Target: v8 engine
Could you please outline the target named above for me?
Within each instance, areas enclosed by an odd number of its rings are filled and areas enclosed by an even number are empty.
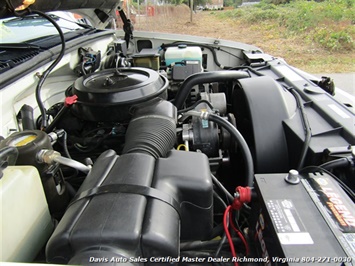
[[[211,44],[184,42],[165,43],[163,39],[141,37],[131,42],[128,50],[125,41],[103,36],[100,49],[78,49],[86,56],[79,57],[77,65],[67,62],[53,72],[45,86],[55,86],[54,93],[36,111],[29,104],[21,105],[29,97],[27,92],[16,96],[18,112],[14,117],[19,129],[0,141],[0,190],[7,202],[20,201],[11,211],[8,203],[5,220],[10,229],[1,231],[5,240],[14,243],[4,250],[5,260],[45,262],[53,264],[86,265],[91,264],[142,266],[147,265],[238,265],[277,265],[282,262],[292,265],[315,262],[311,258],[337,258],[333,265],[352,265],[350,258],[355,257],[354,242],[354,157],[353,113],[349,112],[314,82],[305,78],[282,61],[258,52],[226,47],[218,49]],[[17,225],[18,217],[24,217],[20,234]],[[78,56],[77,51],[69,50],[70,59]],[[228,68],[219,62],[218,58],[232,65]],[[23,254],[17,250],[30,250]]]
[[[170,102],[158,100],[152,103],[146,104],[135,113],[127,129],[130,135],[126,142],[122,155],[118,156],[113,150],[104,152],[96,161],[91,172],[87,177],[74,198],[47,246],[47,258],[51,263],[86,264],[94,254],[110,258],[114,257],[128,260],[140,256],[146,258],[157,256],[168,256],[177,257],[179,253],[179,241],[204,239],[208,237],[212,230],[213,220],[212,181],[207,157],[201,153],[189,153],[172,150],[175,140],[176,109]],[[198,166],[198,172],[194,169]]]

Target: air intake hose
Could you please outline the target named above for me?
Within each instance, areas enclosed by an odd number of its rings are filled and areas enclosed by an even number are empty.
[[[126,142],[123,150],[123,154],[128,153],[143,153],[151,155],[156,159],[162,157],[166,157],[167,153],[173,148],[176,138],[176,132],[177,114],[176,107],[168,101],[157,99],[143,105],[140,105],[135,108],[133,117],[128,127],[126,134]]]

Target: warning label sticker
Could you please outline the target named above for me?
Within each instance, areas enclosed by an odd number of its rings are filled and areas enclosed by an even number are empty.
[[[298,244],[302,245],[307,244],[312,244],[314,243],[310,235],[307,231],[298,214],[294,206],[293,202],[289,199],[284,199],[280,200],[267,200],[266,205],[270,213],[272,221],[275,226],[279,240],[280,240],[281,244],[288,245],[293,245]]]

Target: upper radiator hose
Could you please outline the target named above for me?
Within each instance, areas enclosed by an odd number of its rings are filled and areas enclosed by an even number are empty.
[[[220,82],[231,81],[244,78],[248,78],[250,76],[246,72],[229,70],[231,71],[223,71],[203,72],[194,74],[189,76],[181,85],[175,97],[174,104],[178,110],[182,109],[185,101],[192,90],[193,86],[204,83],[216,82]]]
[[[177,114],[175,106],[169,102],[164,100],[153,100],[148,105],[140,106],[134,111],[134,115],[128,127],[126,134],[126,142],[123,150],[123,154],[128,153],[143,153],[151,155],[156,159],[162,157],[166,157],[167,153],[173,148],[176,138],[176,132]]]

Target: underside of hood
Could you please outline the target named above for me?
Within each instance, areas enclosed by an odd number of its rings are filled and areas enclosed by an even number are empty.
[[[110,12],[114,10],[120,5],[120,1],[116,0],[60,0],[50,0],[52,1],[44,0],[0,0],[0,18],[4,18],[14,16],[13,9],[18,8],[23,9],[27,7],[31,9],[40,11],[44,12],[55,11],[72,11],[85,10],[85,13],[88,14],[90,9],[94,15],[94,10],[98,9],[107,13],[112,13]]]

